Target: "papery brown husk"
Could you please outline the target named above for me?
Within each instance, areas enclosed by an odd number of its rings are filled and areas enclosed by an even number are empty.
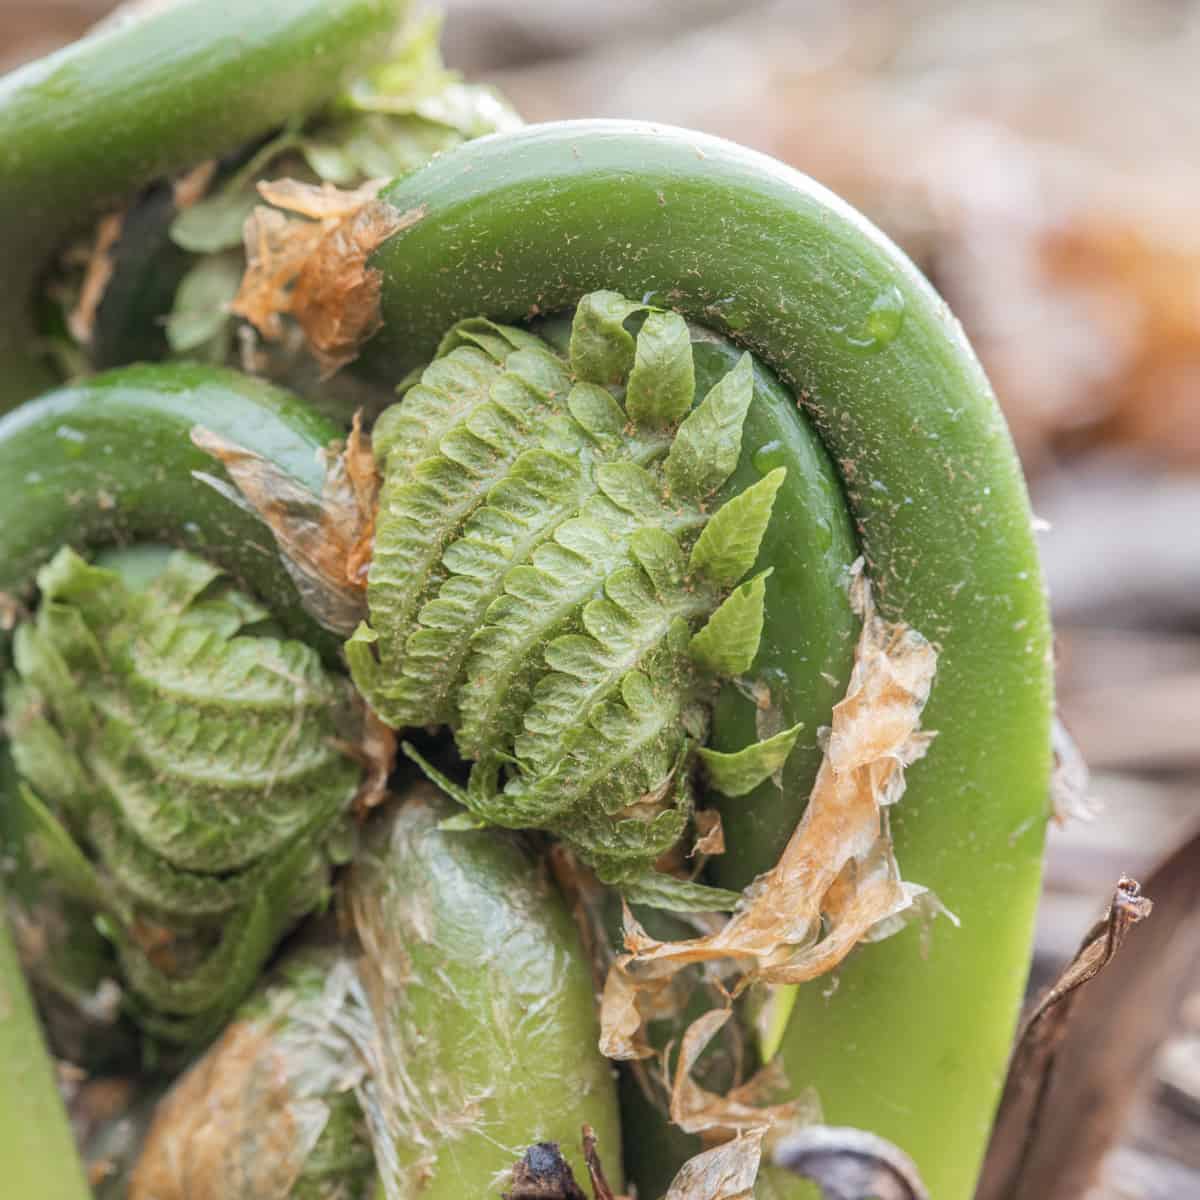
[[[192,442],[222,463],[237,489],[236,500],[256,513],[273,532],[284,564],[295,583],[307,611],[325,628],[348,635],[366,615],[366,584],[373,547],[376,504],[380,481],[369,437],[362,432],[360,412],[356,414],[345,446],[335,443],[326,451],[326,472],[320,498],[271,461],[200,427],[192,430]],[[209,480],[223,491],[229,492],[223,481]]]
[[[775,867],[751,883],[731,918],[713,933],[669,943],[651,938],[625,908],[625,953],[615,960],[608,973],[601,1005],[602,1051],[614,1059],[644,1059],[655,1053],[646,1036],[646,1023],[671,1005],[672,981],[693,963],[734,970],[734,997],[754,982],[796,985],[834,969],[856,945],[894,933],[918,900],[937,911],[936,901],[924,889],[901,880],[890,837],[886,810],[904,794],[904,768],[924,755],[935,734],[920,730],[920,719],[936,673],[937,650],[910,626],[878,617],[860,561],[852,574],[852,600],[863,624],[847,694],[834,708],[823,760],[803,818]],[[685,1163],[670,1188],[668,1200],[739,1200],[752,1194],[764,1143],[817,1116],[815,1099],[807,1095],[779,1105],[769,1101],[787,1085],[775,1063],[723,1097],[699,1086],[691,1071],[707,1043],[732,1017],[731,1009],[716,1009],[693,1021],[684,1035],[670,1091],[670,1117],[681,1129],[721,1143]]]
[[[286,179],[260,182],[257,189],[271,207],[258,205],[247,220],[243,234],[248,265],[231,311],[251,322],[263,337],[273,341],[283,337],[283,315],[294,316],[326,378],[358,355],[359,348],[380,326],[381,273],[366,264],[371,253],[390,236],[422,219],[423,207],[402,213],[376,197],[385,180],[372,180],[349,192],[327,183],[319,186]]]
[[[890,920],[911,907],[924,890],[901,880],[889,837],[886,809],[904,794],[904,768],[924,755],[934,735],[918,728],[936,670],[937,651],[906,624],[883,621],[874,610],[867,581],[858,563],[852,580],[852,598],[864,622],[846,695],[834,708],[824,756],[805,814],[775,867],[751,883],[729,921],[714,934],[678,942],[661,942],[648,936],[628,911],[625,920],[626,953],[617,959],[609,973],[602,1005],[602,1050],[615,1059],[646,1057],[650,1052],[642,1034],[645,1016],[669,979],[688,964],[732,959],[742,973],[737,992],[754,982],[797,984],[830,971],[861,941],[891,930]]]

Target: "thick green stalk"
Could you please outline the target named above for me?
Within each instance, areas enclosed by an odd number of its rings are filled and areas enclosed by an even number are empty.
[[[591,972],[572,917],[543,865],[503,830],[449,832],[438,824],[455,810],[428,785],[416,785],[393,811],[376,817],[350,875],[344,897],[365,954],[358,964],[375,1027],[370,1061],[374,1106],[369,1114],[377,1164],[390,1200],[455,1200],[500,1194],[515,1162],[533,1142],[557,1142],[580,1179],[587,1178],[579,1147],[581,1125],[592,1125],[611,1185],[621,1190],[619,1130],[614,1073],[599,1051]]]
[[[753,349],[792,389],[836,465],[880,606],[940,645],[940,666],[924,724],[940,733],[931,753],[911,770],[908,795],[893,824],[897,851],[907,876],[931,887],[962,920],[962,931],[940,928],[923,958],[914,932],[858,955],[841,969],[835,994],[818,984],[804,988],[782,1052],[794,1084],[815,1083],[830,1121],[874,1129],[911,1152],[938,1197],[961,1200],[970,1194],[995,1104],[1027,967],[1047,800],[1052,692],[1047,613],[1024,484],[1008,433],[978,364],[947,308],[901,253],[864,219],[804,176],[760,155],[693,133],[618,122],[582,122],[538,127],[473,143],[397,184],[385,196],[401,210],[424,206],[423,220],[382,246],[372,262],[384,272],[383,328],[372,355],[394,375],[429,357],[452,322],[479,313],[507,321],[568,307],[598,287],[653,298]],[[803,659],[813,640],[845,638],[845,629],[821,626],[837,605],[803,608],[785,588],[768,589],[767,618],[778,620],[775,648]],[[813,727],[824,723],[845,682],[810,689],[808,668],[784,655],[784,706]],[[789,822],[771,821],[745,832],[725,882],[741,883],[773,860]],[[753,472],[791,460],[792,452],[751,436],[743,444],[743,467]],[[745,719],[723,712],[715,730],[718,743],[742,744]],[[811,781],[792,775],[787,790],[795,822]],[[786,563],[790,530],[781,526],[772,554]]]
[[[0,1086],[0,1159],[7,1193],[28,1200],[86,1200],[90,1194],[57,1086],[53,1068],[10,935],[7,921],[0,911],[0,1060],[5,1064],[3,1082]]]
[[[124,202],[133,190],[156,178],[234,148],[317,106],[335,94],[347,70],[383,51],[402,7],[396,0],[185,0],[161,11],[116,22],[81,41],[0,79],[0,243],[7,272],[0,313],[0,412],[49,385],[46,373],[37,360],[30,312],[36,275],[61,240],[99,213]]]

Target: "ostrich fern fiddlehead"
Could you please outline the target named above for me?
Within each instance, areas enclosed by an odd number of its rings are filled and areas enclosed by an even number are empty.
[[[862,552],[882,610],[938,643],[938,671],[924,722],[939,733],[930,754],[913,768],[908,796],[892,827],[905,874],[930,886],[963,921],[959,933],[937,937],[927,960],[905,935],[841,964],[836,995],[802,987],[781,1050],[791,1081],[816,1085],[829,1119],[881,1132],[914,1155],[934,1195],[969,1196],[1016,1019],[1038,887],[1050,762],[1051,677],[1047,612],[1021,471],[989,387],[951,315],[903,256],[859,215],[798,173],[750,151],[694,133],[622,122],[570,122],[535,127],[469,144],[381,193],[400,212],[421,206],[422,219],[384,243],[371,260],[383,276],[381,333],[365,354],[367,368],[397,377],[434,353],[447,327],[482,313],[501,323],[564,310],[599,288],[650,301],[728,336],[771,368],[793,392],[789,405],[755,397],[746,416],[735,488],[782,464],[788,470],[756,566],[767,568],[761,646],[748,678],[782,728],[805,727],[781,775],[722,805],[729,853],[715,862],[714,883],[740,887],[773,864],[797,823],[822,759],[816,736],[846,685],[854,627],[842,584],[847,527]],[[761,708],[734,688],[725,688],[714,709],[711,746],[733,754],[760,736]],[[794,505],[778,503],[797,480],[809,485]],[[832,459],[838,482],[821,470]]]
[[[770,162],[703,137],[619,124],[559,126],[491,139],[439,160],[385,193],[399,211],[415,215],[372,259],[383,283],[383,332],[369,357],[391,378],[433,355],[447,328],[457,328],[404,407],[381,423],[376,444],[387,463],[371,623],[351,646],[356,674],[395,724],[447,722],[476,763],[465,789],[451,785],[484,822],[550,827],[634,896],[658,847],[675,840],[692,804],[693,778],[749,795],[723,802],[730,850],[714,882],[740,887],[776,857],[810,790],[821,752],[816,735],[846,680],[854,625],[842,588],[846,551],[857,540],[883,608],[939,642],[942,658],[928,719],[940,731],[935,753],[913,771],[913,790],[895,830],[907,872],[929,884],[964,918],[962,937],[938,939],[927,962],[902,940],[841,967],[841,987],[830,1000],[802,992],[782,1047],[793,1081],[816,1083],[832,1118],[888,1133],[913,1153],[944,1197],[968,1194],[1012,1023],[1036,882],[1048,752],[1047,624],[1017,464],[984,381],[956,328],[904,259],[871,228],[807,181]],[[255,408],[246,384],[164,374],[104,381],[84,391],[107,402],[88,414],[78,394],[54,397],[0,425],[0,476],[25,482],[28,502],[5,524],[0,557],[4,610],[14,610],[52,549],[117,533],[138,537],[162,529],[252,581],[263,531],[224,505],[200,499],[183,449],[189,424],[218,425],[194,397],[227,387]],[[213,103],[227,60],[169,60],[197,88],[191,122],[165,140],[141,123],[159,55],[143,53],[159,32],[170,41],[204,8],[186,4],[141,42],[147,87],[116,88],[136,106],[95,104],[112,137],[62,139],[58,157],[25,154],[58,117],[38,89],[71,91],[71,70],[135,61],[99,41],[0,94],[0,145],[15,168],[16,279],[0,329],[8,386],[15,396],[29,391],[26,305],[32,269],[66,225],[47,216],[63,188],[98,200],[251,131],[247,62],[283,64],[295,87],[265,90],[285,108],[327,91],[341,52],[299,80],[292,68],[322,40],[306,5],[262,59],[237,57],[235,86]],[[729,334],[795,389],[782,405],[758,391],[739,414],[739,373],[760,368],[727,361],[689,454],[685,342],[695,371],[709,352],[701,331],[681,336],[682,316]],[[70,695],[38,696],[33,677],[12,684],[13,708],[44,745],[49,706],[56,733],[84,745],[39,774],[47,796],[74,794],[110,713],[98,718]],[[101,796],[87,847],[101,869],[61,838],[62,865],[87,892],[129,832],[112,816],[120,810],[113,786]],[[582,308],[581,339],[569,354],[556,353],[501,323],[576,306],[600,288],[611,291]],[[158,850],[127,859],[115,904],[164,907]],[[751,538],[727,559],[699,549],[746,496],[763,508]],[[379,4],[321,6],[341,32],[380,29],[390,14]],[[49,842],[55,826],[31,788],[20,807]],[[104,422],[115,409],[149,418],[144,439]],[[246,445],[262,433],[253,421],[225,420],[227,439]],[[699,477],[708,469],[727,489],[715,514]],[[20,650],[59,651],[35,625]],[[306,624],[294,602],[271,607],[293,626]],[[176,469],[137,473],[130,465],[158,460]],[[258,6],[254,20],[280,17],[275,5]]]
[[[267,529],[209,486],[214,463],[189,440],[195,424],[239,437],[319,493],[324,477],[323,454],[336,431],[287,394],[215,368],[126,369],[30,403],[0,421],[0,478],[23,481],[24,495],[4,524],[1,588],[14,615],[35,603],[35,577],[42,602],[11,631],[11,668],[5,688],[5,729],[17,775],[0,813],[6,841],[32,860],[33,894],[56,889],[101,917],[117,948],[130,1006],[145,1029],[168,1041],[193,1042],[213,1033],[254,980],[282,933],[325,896],[331,839],[357,788],[362,768],[344,753],[359,740],[348,686],[321,659],[333,643],[304,611]],[[147,566],[118,554],[111,570],[86,562],[62,543],[84,550],[127,540],[175,541],[205,555],[181,553]],[[234,586],[221,564],[255,590],[260,600]]]
[[[65,548],[39,574],[40,602],[35,617],[14,631],[14,671],[3,693],[7,728],[31,823],[45,829],[42,844],[70,856],[72,843],[88,848],[97,865],[75,849],[76,899],[92,900],[109,921],[143,1026],[170,1040],[190,1041],[214,1031],[255,979],[283,932],[322,901],[328,878],[327,845],[336,822],[346,815],[362,771],[339,747],[355,743],[351,696],[309,645],[242,632],[270,615],[201,560],[176,553],[145,590],[133,590],[116,572],[89,565]]]
[[[748,354],[697,401],[690,331],[681,317],[601,291],[580,300],[565,358],[523,330],[473,319],[455,327],[403,401],[381,418],[377,440],[384,473],[368,593],[371,622],[348,646],[355,680],[386,720],[397,726],[448,722],[475,766],[459,798],[484,823],[552,831],[631,897],[669,906],[729,906],[737,897],[650,875],[653,862],[680,840],[691,814],[696,748],[704,743],[714,678],[747,672],[761,639],[766,571],[747,580],[786,470],[780,467],[730,499],[720,492],[736,466],[755,381]],[[794,727],[733,755],[700,750],[713,783],[731,794],[743,794],[780,768],[800,732]]]

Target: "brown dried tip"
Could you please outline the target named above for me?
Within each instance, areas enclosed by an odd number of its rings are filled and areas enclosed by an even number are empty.
[[[817,1119],[819,1112],[815,1098],[810,1093],[776,1105],[769,1104],[773,1096],[786,1093],[787,1082],[779,1063],[771,1063],[724,1096],[708,1091],[695,1082],[691,1073],[702,1053],[733,1015],[731,1009],[709,1011],[690,1025],[682,1040],[671,1088],[669,1111],[671,1121],[688,1133],[704,1135],[707,1140],[723,1140],[756,1129],[775,1129]]]
[[[352,806],[356,816],[361,819],[388,797],[388,781],[394,767],[398,746],[397,732],[387,726],[364,701],[359,705],[362,724],[358,742],[341,744],[342,751],[362,765],[364,773]]]
[[[365,591],[373,547],[375,512],[380,479],[368,436],[362,433],[360,412],[344,447],[335,442],[326,453],[326,473],[320,498],[270,461],[198,426],[192,430],[193,443],[223,464],[234,486],[219,478],[208,478],[207,482],[262,518],[274,535],[285,566],[296,585],[306,610],[326,628],[349,635],[365,615]]]
[[[279,1052],[262,1023],[234,1022],[204,1058],[181,1078],[158,1108],[129,1186],[129,1200],[227,1200],[232,1188],[245,1197],[287,1196],[301,1173],[309,1148],[292,1115],[295,1102],[285,1065],[273,1059]],[[246,1086],[251,1078],[258,1086]]]
[[[112,251],[120,236],[124,221],[124,212],[104,216],[97,224],[94,244],[89,256],[79,295],[75,306],[67,318],[68,331],[78,344],[86,346],[91,344],[96,316],[114,269]]]
[[[1015,1145],[1010,1164],[989,1168],[981,1194],[1015,1196],[1028,1192],[1026,1176],[1040,1138],[1061,1046],[1070,1027],[1072,1013],[1085,988],[1115,959],[1131,930],[1150,915],[1154,905],[1136,881],[1122,875],[1116,886],[1107,914],[1087,933],[1076,955],[1033,1008],[1018,1035],[1001,1104],[1000,1130],[1009,1131],[992,1149]]]
[[[317,186],[286,179],[259,183],[258,190],[273,208],[258,206],[246,221],[244,233],[247,268],[231,311],[248,319],[268,341],[283,336],[282,315],[289,314],[297,320],[326,377],[355,358],[362,344],[379,328],[382,276],[366,264],[369,255],[387,238],[422,219],[424,207],[402,213],[375,198],[384,180],[373,180],[350,192],[326,184]]]
[[[696,1155],[683,1165],[672,1181],[665,1200],[752,1200],[761,1158],[765,1127],[748,1131],[721,1145]]]
[[[1051,1051],[1063,1035],[1076,992],[1094,978],[1112,961],[1132,928],[1150,915],[1154,903],[1141,893],[1141,885],[1135,880],[1123,875],[1118,882],[1106,916],[1095,924],[1085,938],[1078,952],[1057,980],[1040,999],[1027,1019],[1019,1036],[1014,1057],[1014,1068],[1028,1066]]]
[[[698,856],[707,857],[720,855],[725,852],[726,846],[721,815],[717,809],[702,809],[696,811],[693,816],[697,837],[688,857]]]
[[[582,1147],[584,1159],[588,1170],[594,1200],[618,1200],[607,1181],[599,1155],[597,1138],[591,1126],[585,1124],[582,1129]]]
[[[742,972],[735,994],[754,981],[794,985],[831,971],[860,942],[894,933],[899,915],[911,909],[918,897],[937,905],[924,889],[901,880],[892,847],[885,810],[904,794],[904,769],[924,754],[934,735],[918,728],[936,669],[937,650],[905,624],[886,622],[875,613],[861,563],[856,565],[851,597],[864,622],[847,694],[834,709],[824,758],[804,815],[775,868],[754,880],[729,921],[714,934],[678,942],[660,942],[648,935],[627,910],[625,921],[625,951],[609,972],[601,1007],[601,1052],[618,1059],[648,1057],[652,1052],[642,1033],[670,978],[690,964],[728,959]]]
[[[546,1142],[530,1146],[514,1167],[509,1191],[502,1193],[503,1200],[588,1200],[574,1179],[573,1173],[556,1143]]]

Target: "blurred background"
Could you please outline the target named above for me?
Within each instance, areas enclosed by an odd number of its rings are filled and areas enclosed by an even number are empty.
[[[1176,0],[868,0],[848,3],[691,0],[448,0],[446,59],[470,77],[496,82],[528,120],[590,116],[637,117],[703,129],[767,151],[809,173],[866,212],[911,254],[961,318],[996,387],[1029,476],[1058,631],[1060,711],[1093,775],[1079,807],[1096,811],[1053,828],[1034,983],[1051,980],[1104,906],[1121,871],[1141,879],[1200,834],[1200,133],[1200,4]],[[1158,1004],[1131,1019],[1161,1023],[1144,1080],[1122,1080],[1133,1099],[1092,1200],[1161,1200],[1200,1195],[1200,964],[1195,919],[1169,951],[1181,960]],[[0,0],[0,71],[71,39],[113,6],[100,0]]]

